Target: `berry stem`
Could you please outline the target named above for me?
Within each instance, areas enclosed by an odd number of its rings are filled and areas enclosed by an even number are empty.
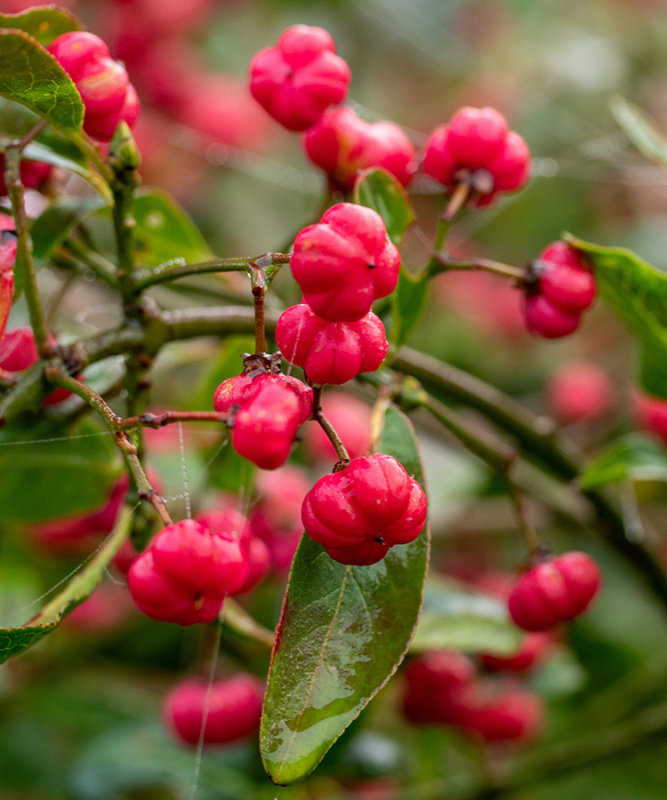
[[[225,626],[231,628],[232,630],[250,638],[269,650],[273,647],[274,639],[274,634],[269,630],[258,623],[241,605],[231,598],[226,598],[223,606],[224,616],[223,621]]]
[[[444,272],[452,270],[480,270],[511,278],[520,284],[526,279],[527,273],[525,269],[520,268],[490,259],[481,258],[463,259],[457,259],[452,257],[442,249],[433,253],[432,260],[427,269],[428,276],[433,277]]]
[[[458,182],[445,208],[441,214],[440,219],[447,223],[451,223],[455,217],[467,201],[470,196],[472,189],[472,185],[470,176]]]
[[[265,314],[264,300],[266,287],[265,268],[271,264],[265,264],[265,257],[262,257],[251,265],[250,271],[252,284],[252,292],[254,303],[254,319],[255,353],[266,353]]]
[[[510,497],[514,507],[518,523],[529,551],[529,559],[531,560],[544,551],[536,531],[529,517],[527,511],[525,494],[511,482],[509,488]]]
[[[75,262],[79,262],[94,272],[96,276],[113,288],[118,288],[118,282],[114,265],[100,254],[96,252],[78,239],[70,237],[62,244],[62,250],[66,255],[74,258]]]
[[[23,148],[29,140],[27,134],[23,138],[9,145],[5,151],[5,178],[17,233],[17,268],[22,271],[24,291],[36,346],[41,357],[50,357],[54,352],[49,342],[45,316],[37,284],[36,270],[33,257],[32,242],[29,233],[24,198],[24,189],[20,176],[20,162]]]
[[[333,470],[338,471],[348,465],[351,459],[347,450],[342,440],[329,420],[325,416],[321,407],[321,400],[322,386],[315,386],[313,389],[313,405],[312,418],[321,426],[334,448],[338,457],[338,461]]]
[[[228,424],[229,416],[217,412],[195,411],[167,411],[160,414],[146,413],[137,416],[121,418],[116,416],[114,424],[117,430],[129,430],[144,427],[159,429],[170,424],[195,421],[212,422]]]

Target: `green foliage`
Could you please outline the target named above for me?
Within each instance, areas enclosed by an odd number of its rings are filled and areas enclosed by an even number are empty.
[[[584,490],[588,490],[627,479],[638,481],[667,481],[667,452],[658,443],[634,432],[619,438],[586,464],[579,478],[579,485]]]
[[[391,343],[398,347],[405,342],[418,323],[423,313],[426,301],[429,281],[426,277],[414,277],[401,265],[397,287],[392,296],[392,324],[390,336]]]
[[[640,109],[622,98],[618,97],[612,101],[611,108],[616,120],[640,152],[645,156],[654,160],[663,165],[667,166],[667,140],[656,131],[654,125]]]
[[[0,95],[22,104],[65,133],[80,134],[84,111],[81,98],[73,82],[55,59],[31,36],[21,31],[0,29]]]
[[[33,254],[38,266],[42,266],[51,255],[56,248],[60,246],[67,237],[87,216],[100,208],[103,203],[101,200],[91,199],[64,198],[49,205],[33,223],[30,230],[31,237],[33,244]]]
[[[404,657],[417,622],[428,559],[428,530],[410,544],[392,548],[383,560],[370,566],[346,566],[332,560],[317,543],[304,536],[294,559],[273,652],[260,735],[260,745],[265,768],[274,782],[281,784],[293,783],[313,770],[331,746],[393,674]],[[385,410],[378,450],[395,456],[418,481],[423,482],[412,426],[402,412],[390,406]]]
[[[112,481],[118,474],[118,463],[111,437],[101,434],[99,426],[86,421],[75,428],[43,424],[30,429],[9,426],[0,430],[0,506],[4,523],[19,522],[33,523],[65,516],[98,507],[106,497]]]
[[[83,28],[80,21],[73,15],[63,9],[43,7],[30,9],[20,14],[0,14],[0,28],[20,30],[28,34],[42,45],[47,46],[54,39],[62,34]]]
[[[646,262],[625,248],[605,247],[582,241],[572,236],[567,236],[569,243],[586,253],[593,262],[596,281],[601,297],[611,309],[623,322],[640,344],[643,364],[640,377],[642,387],[649,393],[667,399],[667,369],[664,365],[667,360],[667,274]]]
[[[380,214],[385,223],[390,240],[397,245],[401,243],[408,228],[415,221],[414,212],[405,190],[395,178],[382,169],[373,169],[362,172],[355,185],[354,194],[355,202],[373,209]]]

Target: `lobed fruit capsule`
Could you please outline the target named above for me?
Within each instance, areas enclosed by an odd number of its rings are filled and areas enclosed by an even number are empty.
[[[509,594],[508,601],[509,612],[515,624],[528,631],[538,631],[549,630],[560,622],[571,620],[584,612],[600,588],[601,582],[601,574],[596,562],[584,552],[572,551],[539,563],[521,576],[518,582]]]
[[[254,56],[250,65],[250,91],[255,100],[276,120],[290,131],[303,131],[315,124],[329,106],[342,102],[346,96],[351,76],[346,62],[337,55],[334,41],[328,32],[321,28],[302,25],[295,25],[284,31],[275,46],[263,49]]]
[[[431,134],[427,143],[423,164],[424,171],[452,192],[461,181],[469,181],[471,188],[470,203],[476,207],[486,206],[493,202],[498,193],[518,190],[527,182],[530,170],[530,155],[527,145],[521,136],[508,128],[505,118],[495,109],[488,107],[480,108],[462,107],[452,118],[448,124],[437,127]]]
[[[309,161],[324,170],[333,188],[350,192],[360,171],[371,168],[381,168],[392,174],[404,187],[409,184],[416,170],[415,149],[401,128],[388,120],[370,123],[364,121],[351,108],[343,107],[328,110],[318,122],[305,133],[303,145]]]
[[[391,546],[411,542],[420,534],[426,520],[427,500],[421,487],[394,457],[383,454],[375,454],[354,459],[343,469],[320,479],[305,497],[302,508],[302,519],[306,534],[321,544],[333,559],[345,564],[369,565],[382,559]]]
[[[279,318],[275,333],[276,341],[284,358],[291,363],[304,368],[308,380],[313,383],[339,385],[347,382],[360,373],[376,371],[389,350],[382,321],[371,311],[356,322],[329,322],[318,317],[305,302],[286,310]]]
[[[237,592],[247,579],[249,570],[247,558],[234,521],[226,528],[212,532],[195,520],[185,520],[165,527],[154,538],[148,547],[132,564],[128,573],[128,585],[134,601],[141,611],[154,619],[173,622],[184,626],[201,622],[212,622],[219,615],[225,596]]]
[[[372,209],[351,203],[341,203],[330,208],[322,217],[319,223],[306,227],[297,234],[290,264],[293,276],[303,292],[304,300],[318,317],[331,322],[355,322],[368,314],[374,301],[391,293],[397,285],[400,262],[399,250],[388,240],[385,224],[379,214]]]
[[[460,725],[467,732],[487,742],[499,743],[506,742],[523,742],[532,740],[538,736],[544,726],[544,703],[538,695],[526,689],[513,687],[500,689],[479,682],[477,695],[470,700],[470,704],[463,712],[460,719]]]
[[[106,44],[96,35],[82,31],[73,31],[58,36],[49,44],[48,49],[69,75],[77,87],[85,108],[83,128],[91,136],[101,141],[110,141],[118,124],[124,120],[131,128],[136,121],[139,111],[139,100],[122,63],[112,59]]]
[[[216,681],[209,686],[205,681],[194,679],[184,680],[172,688],[163,700],[162,713],[166,726],[184,743],[195,746],[201,741],[206,745],[222,745],[238,741],[252,735],[259,727],[264,689],[262,682],[252,675],[241,673],[228,679]]]
[[[524,317],[528,330],[545,338],[560,338],[574,332],[578,327],[581,315],[594,301],[596,294],[595,281],[588,261],[583,254],[565,242],[557,241],[546,247],[532,265],[532,269],[535,281],[526,288],[524,308]]]

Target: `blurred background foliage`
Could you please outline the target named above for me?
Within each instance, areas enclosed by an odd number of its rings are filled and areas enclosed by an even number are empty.
[[[137,44],[135,64],[125,55],[131,78],[144,93],[144,114],[137,128],[145,182],[171,192],[198,223],[211,250],[223,256],[284,250],[300,228],[319,217],[325,181],[305,159],[297,136],[285,133],[235,95],[253,53],[273,43],[284,28],[298,22],[328,28],[352,70],[351,102],[366,120],[388,118],[404,126],[417,146],[461,105],[495,105],[528,142],[533,156],[533,177],[527,188],[457,222],[451,240],[454,254],[482,255],[522,266],[565,230],[590,241],[627,246],[661,268],[667,267],[667,174],[637,153],[609,110],[617,95],[648,111],[660,131],[667,132],[667,4],[662,0],[328,0],[216,0],[201,19],[160,36],[166,85],[179,70],[201,69],[201,118],[176,118],[160,103]],[[548,725],[540,740],[526,749],[487,752],[449,730],[408,728],[400,715],[400,676],[393,680],[337,745],[311,779],[293,788],[272,787],[264,775],[254,743],[205,753],[197,780],[197,799],[315,800],[319,798],[368,800],[457,798],[663,800],[667,792],[667,628],[665,616],[633,572],[585,530],[540,508],[544,539],[557,550],[580,547],[593,553],[602,565],[606,588],[592,611],[569,628],[554,655],[528,679],[548,704]],[[196,754],[175,744],[159,722],[160,699],[168,687],[191,670],[198,653],[198,633],[130,615],[108,627],[67,625],[26,654],[0,667],[0,797],[4,800],[165,800],[192,797]],[[576,336],[555,343],[531,339],[522,328],[515,291],[485,275],[446,275],[435,280],[426,315],[409,344],[483,377],[542,413],[550,414],[544,384],[557,365],[574,358],[597,362],[612,376],[613,409],[604,422],[569,426],[580,447],[591,454],[634,425],[631,394],[636,379],[635,346],[621,327],[599,303]],[[525,555],[508,504],[486,469],[417,416],[433,510],[433,571],[460,577],[485,568],[511,569]],[[156,362],[152,403],[163,407],[200,408],[218,381],[239,371],[241,344],[204,340],[167,347]],[[43,595],[81,561],[41,553],[19,526],[5,526],[0,539],[0,625],[17,625],[37,611]],[[216,442],[200,429],[188,431],[186,465],[193,488],[237,488],[247,480],[228,449],[213,459]],[[442,196],[420,179],[410,191],[418,216],[403,249],[407,266],[415,271],[426,261]],[[115,312],[92,285],[67,302],[63,333],[72,338],[113,323]],[[91,29],[113,44],[130,3],[90,0],[71,5]],[[211,297],[193,280],[190,290],[155,289],[155,298],[168,307],[208,304],[245,292],[245,283],[217,282]],[[621,490],[640,493],[645,528],[665,545],[665,485],[644,481]],[[244,603],[268,627],[276,623],[285,573],[271,579]],[[183,463],[174,442],[154,457],[176,507],[183,492]],[[266,656],[226,635],[221,672],[249,665],[262,675]],[[276,283],[275,307],[296,300],[294,287],[284,275]],[[19,11],[20,3],[0,0],[3,12]],[[213,74],[225,76],[215,89]]]

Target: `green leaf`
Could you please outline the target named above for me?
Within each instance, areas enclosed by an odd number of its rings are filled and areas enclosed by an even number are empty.
[[[637,107],[622,98],[618,97],[611,101],[611,110],[616,120],[639,151],[645,156],[667,166],[667,140],[658,133],[646,114]]]
[[[410,545],[394,547],[380,563],[364,567],[342,565],[330,559],[321,546],[304,535],[294,560],[275,641],[261,726],[260,747],[265,768],[274,782],[281,784],[293,783],[313,770],[336,740],[395,672],[406,652],[419,615],[428,560],[429,537],[428,528]],[[408,418],[391,405],[386,411],[378,449],[395,456],[418,481],[423,482],[414,432]]]
[[[131,511],[126,507],[121,513],[120,519],[114,532],[90,560],[84,568],[70,580],[65,589],[61,592],[31,620],[24,626],[13,628],[0,628],[0,665],[11,657],[24,651],[55,629],[66,615],[89,596],[102,578],[109,563],[127,537],[131,519]]]
[[[74,83],[53,56],[49,53],[33,38],[24,32],[0,29],[0,95],[24,105],[65,133],[80,134],[84,111],[83,103]]]
[[[82,24],[75,16],[63,9],[52,7],[32,8],[20,14],[0,14],[0,28],[4,28],[23,31],[31,36],[41,44],[45,46],[58,36],[68,32],[82,29]]]
[[[195,224],[182,208],[166,193],[156,190],[137,195],[134,202],[133,213],[136,221],[135,236],[138,261],[148,266],[158,266],[181,259],[184,263],[201,261],[211,258],[212,253]]]
[[[73,142],[54,134],[52,129],[48,129],[39,136],[38,140],[29,143],[23,152],[27,159],[43,161],[78,175],[96,189],[108,205],[112,205],[113,197],[108,184],[96,171],[89,169],[86,157]]]
[[[667,451],[657,443],[637,433],[632,433],[619,438],[594,459],[585,465],[579,478],[579,486],[586,491],[627,479],[638,481],[667,481]]]
[[[403,186],[391,175],[383,169],[370,169],[361,173],[355,185],[354,198],[356,203],[369,207],[377,211],[384,220],[389,237],[394,244],[400,244],[408,227],[412,224],[415,218],[414,211]]]
[[[511,621],[504,603],[487,595],[465,591],[451,582],[431,577],[426,584],[423,611],[410,650],[416,652],[444,648],[509,656],[517,650],[521,642],[521,633]]]
[[[667,399],[667,369],[663,366],[667,358],[667,274],[644,261],[632,252],[623,248],[605,247],[582,241],[572,236],[566,236],[567,241],[574,247],[583,251],[593,262],[597,287],[601,297],[637,339],[641,347],[643,365],[640,381],[645,391]]]
[[[429,280],[425,277],[416,278],[409,274],[402,264],[397,287],[392,296],[392,325],[390,337],[392,343],[398,347],[405,342],[418,323],[425,306]]]
[[[0,428],[0,506],[3,523],[22,522],[34,523],[93,509],[104,501],[113,480],[118,474],[118,462],[111,437],[100,433],[100,429],[91,423],[85,423],[75,429],[42,425],[30,430],[23,426]]]

